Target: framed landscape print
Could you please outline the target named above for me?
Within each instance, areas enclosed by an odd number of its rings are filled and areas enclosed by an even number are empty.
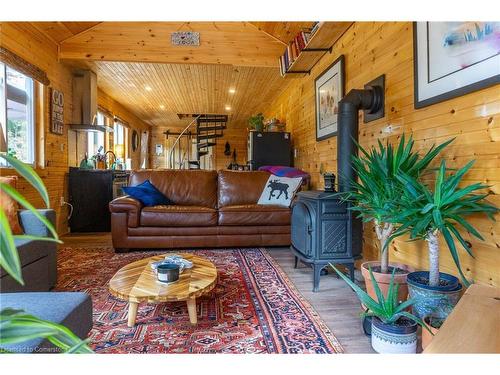
[[[500,83],[500,45],[498,37],[500,33],[500,22],[414,22],[414,54],[415,108],[420,108]]]
[[[324,71],[321,75],[316,78],[315,83],[316,132],[316,138],[318,141],[337,135],[337,122],[338,104],[344,95],[344,57],[342,54],[337,60]]]

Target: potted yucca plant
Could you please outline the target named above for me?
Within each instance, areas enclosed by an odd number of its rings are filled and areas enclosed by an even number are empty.
[[[343,195],[346,199],[352,201],[352,208],[365,223],[370,222],[374,223],[376,235],[379,242],[379,262],[366,262],[361,265],[361,270],[365,280],[367,292],[373,299],[377,299],[368,269],[372,269],[373,275],[384,295],[386,296],[393,271],[395,271],[394,282],[400,284],[398,300],[406,300],[408,292],[406,283],[407,273],[414,271],[410,266],[399,263],[389,263],[389,248],[390,240],[394,238],[396,226],[393,220],[395,213],[399,212],[399,203],[404,187],[397,175],[403,174],[417,178],[424,173],[429,165],[434,159],[452,140],[443,143],[436,147],[432,146],[422,157],[413,149],[415,144],[411,136],[407,143],[403,133],[396,149],[391,144],[383,145],[379,140],[377,148],[373,147],[368,151],[358,145],[360,156],[352,156],[353,168],[358,176],[358,181],[353,181],[351,191]]]
[[[404,353],[409,354],[416,353],[417,345],[417,331],[418,325],[422,325],[423,329],[427,329],[421,319],[407,311],[416,301],[412,299],[403,302],[398,300],[398,290],[400,286],[395,283],[395,275],[396,269],[393,268],[388,290],[386,295],[384,295],[375,278],[370,267],[369,274],[373,284],[377,299],[374,299],[370,296],[334,266],[335,265],[329,264],[345,282],[351,287],[367,310],[362,316],[372,316],[371,340],[371,344],[374,350],[379,353],[390,354],[395,354]]]
[[[423,239],[428,243],[429,263],[429,271],[412,272],[408,276],[409,293],[411,298],[419,297],[413,308],[414,313],[422,318],[430,314],[444,319],[449,313],[449,305],[454,306],[458,301],[462,286],[456,277],[439,271],[439,238],[443,237],[451,254],[463,283],[468,287],[469,283],[462,271],[456,241],[471,257],[473,255],[470,245],[464,238],[460,230],[464,230],[474,237],[483,240],[482,236],[465,218],[472,215],[485,214],[494,221],[494,214],[499,210],[494,206],[486,201],[487,193],[476,193],[488,187],[481,183],[476,183],[462,187],[458,187],[463,177],[473,165],[474,160],[453,173],[448,173],[444,159],[437,172],[433,192],[428,185],[414,177],[404,174],[399,177],[405,188],[404,193],[401,198],[401,211],[393,218],[400,225],[392,236],[392,238],[408,233],[411,240]]]
[[[70,353],[93,353],[87,345],[86,341],[82,340],[67,328],[61,325],[41,319],[21,311],[2,306],[0,313],[0,352],[6,352],[3,345],[18,344],[36,338],[44,338],[63,351]],[[9,196],[35,215],[41,223],[47,227],[53,237],[40,237],[24,235],[13,235],[6,214],[0,204],[0,222],[1,226],[0,247],[0,266],[20,284],[24,284],[19,257],[15,243],[15,239],[24,240],[53,241],[61,243],[53,226],[45,217],[39,214],[35,207],[28,202],[15,188],[10,185],[0,182],[0,190]],[[0,157],[7,161],[12,168],[35,188],[42,198],[47,208],[49,207],[49,197],[42,180],[30,166],[21,162],[12,156],[0,151]]]

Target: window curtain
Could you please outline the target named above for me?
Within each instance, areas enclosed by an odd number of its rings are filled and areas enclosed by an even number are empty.
[[[30,77],[46,86],[50,85],[50,81],[46,73],[42,70],[36,66],[30,63],[4,47],[0,47],[0,60],[14,69]]]

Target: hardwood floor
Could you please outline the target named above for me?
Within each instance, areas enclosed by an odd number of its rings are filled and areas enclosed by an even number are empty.
[[[322,276],[320,283],[320,292],[312,293],[312,270],[304,265],[299,265],[299,269],[294,269],[294,258],[287,248],[269,248],[268,251],[281,267],[295,285],[300,292],[311,304],[319,314],[343,346],[346,353],[373,353],[370,343],[370,339],[363,334],[359,315],[360,311],[360,304],[354,292],[341,280],[330,274]],[[110,234],[106,233],[91,233],[89,234],[70,234],[63,237],[64,246],[73,247],[105,247],[112,246]]]

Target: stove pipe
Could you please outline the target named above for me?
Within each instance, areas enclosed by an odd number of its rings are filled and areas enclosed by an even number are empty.
[[[369,113],[374,113],[378,111],[383,104],[383,89],[379,86],[372,86],[362,90],[356,89],[351,90],[339,103],[338,121],[337,154],[339,189],[340,192],[348,192],[351,188],[351,181],[354,181],[357,177],[352,167],[352,156],[357,154],[358,150],[357,148],[359,121],[358,110],[368,110]]]

